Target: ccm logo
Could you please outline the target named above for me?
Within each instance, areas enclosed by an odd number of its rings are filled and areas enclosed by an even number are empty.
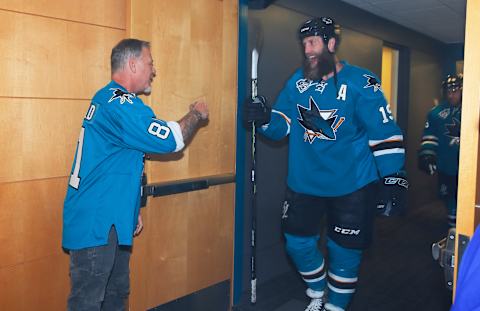
[[[409,184],[407,180],[403,178],[395,177],[385,177],[384,184],[387,185],[393,185],[398,184],[398,185],[407,189],[409,188]]]
[[[334,229],[335,232],[345,235],[359,235],[360,231],[360,229],[357,230],[353,229],[342,228],[335,226]]]

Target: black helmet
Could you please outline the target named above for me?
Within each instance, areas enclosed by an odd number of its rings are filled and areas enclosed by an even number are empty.
[[[319,18],[315,18],[308,20],[300,27],[299,32],[299,37],[302,41],[305,37],[312,36],[320,36],[323,38],[324,42],[328,42],[329,38],[334,38],[338,39],[340,32],[339,26],[334,23],[333,19],[326,17],[321,17]]]
[[[448,75],[442,83],[442,86],[445,91],[448,91],[453,92],[457,90],[462,89],[463,85],[463,76],[460,74],[456,75]]]

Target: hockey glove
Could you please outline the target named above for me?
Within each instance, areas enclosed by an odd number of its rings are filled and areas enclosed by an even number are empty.
[[[406,174],[403,172],[399,172],[389,176],[383,177],[379,185],[379,194],[377,206],[377,211],[379,215],[384,216],[395,216],[402,215],[405,213],[407,205],[407,191],[409,187],[409,183],[406,178]]]
[[[244,121],[248,123],[255,122],[259,126],[266,124],[270,122],[271,114],[271,109],[266,104],[266,98],[263,96],[258,96],[253,99],[247,99],[244,104]]]
[[[147,187],[147,177],[145,173],[143,173],[141,181],[141,192],[140,207],[145,207],[147,203],[147,197],[148,195],[146,185]]]
[[[430,175],[434,175],[437,169],[436,161],[436,157],[434,155],[428,154],[426,155],[420,155],[418,159],[418,165],[419,169]]]

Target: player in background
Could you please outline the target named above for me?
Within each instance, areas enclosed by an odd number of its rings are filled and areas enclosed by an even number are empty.
[[[271,139],[279,140],[289,135],[289,155],[286,199],[283,204],[282,223],[287,251],[308,288],[306,292],[311,301],[306,310],[310,311],[331,310],[339,311],[346,310],[355,291],[362,253],[371,243],[374,218],[377,207],[376,193],[379,179],[385,184],[389,200],[382,205],[384,214],[393,214],[405,204],[404,198],[408,184],[403,171],[405,154],[402,132],[396,124],[381,89],[379,79],[369,71],[338,60],[335,55],[340,39],[338,28],[330,17],[322,17],[306,21],[299,29],[299,39],[303,45],[304,63],[289,79],[271,109],[262,95],[246,102],[244,108],[245,122],[256,122],[260,133]],[[320,236],[322,218],[327,215],[327,237],[328,265],[317,245]]]
[[[458,170],[460,139],[461,109],[462,97],[463,77],[460,75],[448,75],[442,83],[442,91],[444,99],[428,113],[418,154],[418,163],[420,169],[430,175],[434,175],[438,171],[438,187],[439,195],[446,207],[449,227],[455,227],[456,223],[457,190],[458,178]]]
[[[123,39],[111,51],[111,81],[94,95],[83,121],[64,205],[63,220],[63,237],[62,246],[70,253],[70,267],[71,291],[68,300],[68,310],[127,310],[125,304],[129,294],[129,263],[134,234],[138,235],[143,227],[140,211],[140,192],[145,153],[170,153],[180,151],[204,120],[208,119],[208,108],[205,102],[196,102],[191,105],[188,113],[177,122],[158,119],[150,108],[137,96],[141,94],[149,95],[151,91],[151,84],[156,74],[148,42],[135,39]]]

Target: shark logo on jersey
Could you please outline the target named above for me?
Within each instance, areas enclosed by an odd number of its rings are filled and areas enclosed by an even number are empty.
[[[304,140],[312,144],[316,138],[327,140],[336,140],[336,132],[345,119],[343,116],[338,119],[338,115],[336,115],[337,109],[324,110],[320,110],[312,97],[309,97],[309,107],[308,109],[302,106],[296,105],[301,117],[297,119],[304,129],[305,129]]]
[[[316,86],[315,91],[321,92],[322,94],[324,90],[328,83],[322,80],[323,81],[317,82],[313,82],[312,80],[306,79],[300,79],[296,81],[296,86],[299,92],[303,93],[308,90],[311,86]]]
[[[129,104],[133,104],[132,98],[135,98],[136,96],[135,94],[126,92],[118,88],[111,88],[109,89],[113,91],[112,93],[112,97],[111,97],[108,102],[112,102],[114,100],[118,98],[120,99],[120,104],[124,104],[126,100]]]
[[[455,145],[459,145],[460,143],[460,121],[455,118],[452,118],[452,120],[453,124],[445,124],[446,131],[444,134],[452,139],[451,140],[449,144],[450,146]]]
[[[446,108],[448,109],[445,109],[439,112],[438,114],[440,118],[445,119],[450,115],[450,109]]]
[[[375,77],[370,75],[365,74],[363,75],[366,79],[367,77],[367,84],[362,88],[373,88],[373,91],[376,92],[379,90],[383,92],[381,88],[381,84],[380,83]]]

